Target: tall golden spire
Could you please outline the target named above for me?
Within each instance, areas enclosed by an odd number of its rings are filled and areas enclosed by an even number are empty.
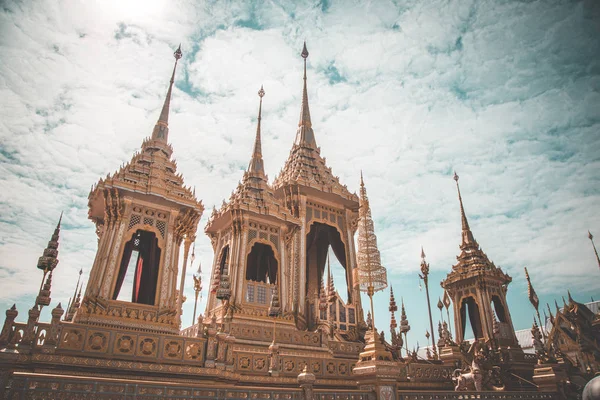
[[[182,58],[181,44],[178,48],[174,53],[175,62],[170,82],[168,91],[158,120],[154,128],[152,135],[152,139],[160,140],[166,143],[168,138],[168,120],[169,114],[172,89],[174,82],[174,78],[178,60]]]
[[[306,60],[309,54],[309,53],[306,47],[306,42],[304,42],[303,49],[301,55],[304,60],[304,70],[303,81],[304,79],[303,89],[301,109],[295,145],[316,148],[316,143],[312,127],[309,108],[307,89]]]
[[[459,185],[458,181],[459,177],[455,171],[454,175],[454,179],[456,183],[457,187],[458,195],[459,199],[461,216],[462,226],[462,246],[469,244],[473,245],[478,248],[478,245],[474,238],[469,226],[464,209]]]
[[[264,178],[264,166],[262,157],[261,140],[261,125],[262,103],[262,99],[265,94],[262,84],[258,94],[260,98],[256,135],[252,157],[247,172],[250,174],[258,175]]]
[[[598,252],[596,248],[593,240],[593,236],[589,230],[588,233],[588,237],[592,243],[595,254],[598,263],[599,269],[600,267],[600,258]]]

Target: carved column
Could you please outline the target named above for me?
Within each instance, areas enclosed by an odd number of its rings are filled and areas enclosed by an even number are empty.
[[[459,294],[453,295],[455,294],[450,294],[452,298],[454,312],[455,336],[456,341],[459,345],[463,341],[464,335],[463,328],[461,322],[460,311],[462,304],[462,298],[457,295]]]
[[[53,309],[51,313],[52,315],[50,330],[47,332],[47,336],[43,347],[55,348],[58,343],[58,339],[60,331],[60,320],[65,311],[62,308],[60,302],[57,307]]]
[[[235,268],[237,268],[236,273],[232,275],[231,270],[232,266],[230,264],[230,276],[234,277],[235,281],[232,284],[232,293],[235,293],[235,297],[231,300],[232,303],[237,304],[241,303],[243,299],[243,288],[245,280],[246,261],[246,257],[248,240],[248,234],[247,221],[244,221],[244,225],[241,233],[239,236],[241,250],[239,254],[238,261]]]
[[[309,366],[305,365],[304,370],[298,375],[297,379],[299,384],[303,391],[303,400],[314,400],[314,392],[313,386],[316,379],[315,375],[307,370]]]
[[[233,349],[236,338],[232,335],[227,335],[225,339],[226,347],[227,345],[225,360],[225,369],[228,371],[233,371],[234,369],[234,362]]]
[[[298,283],[299,289],[298,308],[299,312],[304,318],[306,320],[306,282],[306,238],[307,232],[306,209],[306,197],[302,196],[300,200],[301,203],[300,210],[301,229],[300,234],[300,265],[298,266],[300,274],[300,278]]]
[[[207,346],[205,367],[210,368],[215,368],[215,362],[217,343],[216,335],[217,333],[216,325],[214,315],[213,320],[207,330],[207,337],[208,335]]]
[[[40,310],[36,304],[32,309],[29,310],[28,315],[28,319],[27,324],[24,331],[22,340],[19,346],[20,349],[30,348],[34,343],[36,332],[36,327],[40,314]]]
[[[2,330],[0,334],[0,349],[4,348],[10,343],[11,335],[15,319],[18,314],[15,303],[10,309],[6,310],[6,318]]]
[[[217,347],[217,353],[215,359],[215,367],[218,369],[225,369],[226,354],[226,350],[227,344],[225,340],[227,334],[221,331],[216,333]]]
[[[270,362],[269,367],[269,372],[270,376],[274,376],[275,377],[279,376],[279,345],[274,342],[276,341],[273,341],[269,347]]]

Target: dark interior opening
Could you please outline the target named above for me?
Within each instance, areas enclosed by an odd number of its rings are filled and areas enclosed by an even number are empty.
[[[278,264],[273,250],[271,246],[256,242],[253,246],[247,258],[246,273],[246,280],[250,280],[258,282],[273,284],[277,283],[277,278]]]
[[[141,230],[137,230],[125,245],[122,256],[116,284],[113,296],[113,300],[117,299],[137,303],[153,305],[155,299],[161,252],[156,235],[152,232]],[[119,299],[125,281],[126,287],[126,299],[122,295]],[[129,297],[129,290],[131,290],[131,297]]]
[[[322,223],[314,222],[306,238],[306,282],[307,316],[309,329],[313,329],[317,321],[318,315],[311,311],[310,305],[313,298],[320,295],[321,280],[325,279],[323,287],[327,286],[327,280],[324,276],[327,260],[328,249],[331,247],[335,256],[346,272],[345,280],[346,284],[348,299],[348,303],[351,303],[351,291],[348,284],[347,262],[344,243],[341,239],[340,234],[334,227]]]
[[[462,340],[464,340],[465,333],[466,327],[466,317],[467,311],[469,316],[469,322],[471,326],[473,333],[475,339],[483,338],[483,332],[480,317],[479,308],[475,301],[473,297],[468,297],[463,299],[461,304],[460,313],[462,332]]]
[[[498,318],[499,322],[503,322],[503,323],[507,322],[506,314],[505,309],[499,297],[497,296],[492,296],[492,304],[493,304],[496,316]]]
[[[222,274],[224,270],[224,267],[227,261],[229,252],[229,245],[227,245],[222,249],[219,263],[219,270],[220,274]]]

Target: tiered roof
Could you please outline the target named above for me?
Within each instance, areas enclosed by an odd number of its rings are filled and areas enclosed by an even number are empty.
[[[294,184],[315,188],[317,190],[336,194],[348,200],[359,202],[356,194],[350,193],[347,187],[339,182],[339,177],[333,175],[331,169],[326,164],[326,160],[320,156],[320,150],[317,146],[311,121],[308,101],[306,67],[306,60],[309,54],[305,43],[301,54],[304,60],[304,81],[300,117],[295,141],[285,164],[278,177],[274,180],[273,187],[277,189]]]
[[[97,184],[93,186],[89,196],[90,204],[103,193],[104,189],[123,189],[136,192],[155,195],[193,208],[201,213],[203,209],[202,202],[196,199],[194,190],[185,186],[182,175],[177,173],[177,162],[171,158],[173,150],[168,142],[168,121],[171,96],[177,62],[183,56],[179,47],[174,54],[176,60],[165,101],[159,118],[152,132],[152,136],[144,140],[141,147],[141,151],[135,153],[130,162],[122,166],[112,174],[108,174],[105,179],[100,179]]]
[[[477,276],[483,272],[488,277],[492,277],[504,284],[510,283],[512,279],[509,275],[503,272],[501,268],[496,266],[481,249],[474,237],[469,225],[465,212],[458,182],[458,176],[455,172],[454,176],[457,186],[460,207],[462,227],[462,241],[460,245],[461,252],[457,257],[457,264],[452,267],[452,271],[448,274],[445,284],[464,279],[473,276]]]

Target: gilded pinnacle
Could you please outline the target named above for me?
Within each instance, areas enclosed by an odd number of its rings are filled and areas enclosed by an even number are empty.
[[[181,45],[180,43],[177,49],[174,53],[174,58],[177,60],[181,59],[182,57]]]
[[[262,108],[262,98],[264,97],[265,93],[263,86],[261,85],[258,95],[260,99],[259,104],[259,109],[257,121],[257,127],[254,147],[251,160],[248,169],[248,173],[257,175],[260,177],[264,177],[264,166],[262,156],[261,130]]]
[[[303,49],[301,53],[302,58],[306,59],[309,55],[309,53],[306,46],[306,42],[304,40]]]
[[[159,139],[164,142],[167,142],[168,136],[168,120],[170,108],[170,104],[173,84],[178,60],[182,58],[181,44],[174,53],[175,62],[169,86],[165,100],[162,108],[161,113],[153,131],[152,135],[152,139]]]
[[[459,177],[455,171],[453,179],[454,179],[456,183],[459,200],[461,216],[462,230],[462,242],[461,246],[464,246],[468,244],[473,244],[476,248],[478,246],[474,238],[469,226],[464,209],[462,198],[458,181],[459,181]]]

